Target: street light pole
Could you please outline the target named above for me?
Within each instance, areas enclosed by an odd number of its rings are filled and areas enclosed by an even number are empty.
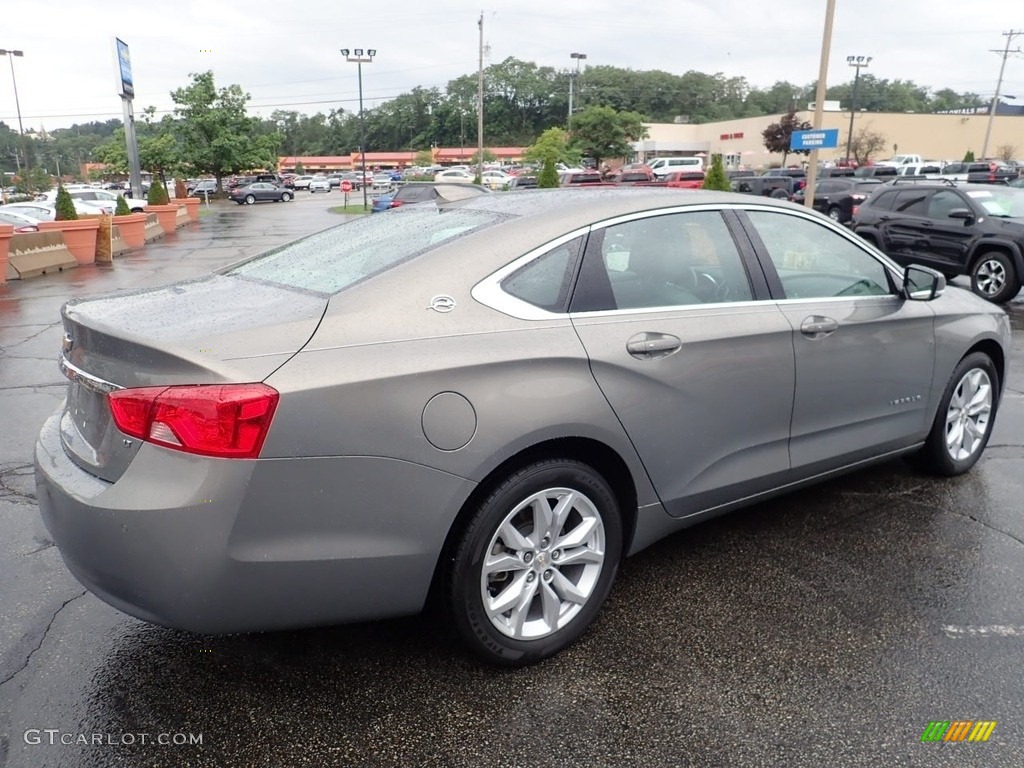
[[[580,62],[587,58],[587,54],[574,52],[570,54],[570,58],[576,60],[576,72],[569,71],[569,91],[568,120],[567,127],[571,127],[571,120],[574,110],[573,102],[574,88],[574,83],[577,82],[580,74]]]
[[[361,185],[363,190],[364,210],[367,206],[365,143],[365,128],[363,102],[362,77],[362,63],[371,63],[376,55],[376,49],[369,49],[365,50],[360,48],[350,50],[344,47],[340,52],[348,62],[357,62],[358,72],[360,139],[361,171],[362,176]]]
[[[855,77],[852,89],[850,109],[850,120],[845,160],[847,166],[849,166],[851,153],[852,137],[856,104],[857,87],[859,80],[860,68],[866,68],[871,61],[873,57],[857,56],[847,56],[848,65],[856,68]]]
[[[30,164],[23,126],[14,68],[13,61],[13,57],[24,57],[23,51],[17,50],[0,49],[0,55],[8,56],[11,70],[18,121],[21,140],[25,163],[25,182],[26,188],[30,189],[30,183],[29,176]]]

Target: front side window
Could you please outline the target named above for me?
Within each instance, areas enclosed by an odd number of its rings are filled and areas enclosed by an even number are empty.
[[[748,211],[747,215],[755,228],[779,277],[787,299],[827,298],[884,295],[894,292],[884,265],[868,253],[838,233],[819,223],[790,214],[762,211]]]
[[[738,249],[720,213],[716,211],[701,211],[647,217],[608,227],[591,241],[595,246],[588,246],[584,268],[573,304],[573,311],[594,311],[683,306],[752,300],[752,292]]]
[[[939,190],[933,194],[928,204],[927,217],[934,219],[943,219],[948,218],[950,211],[957,209],[963,209],[968,207],[966,203],[957,193],[950,190]]]

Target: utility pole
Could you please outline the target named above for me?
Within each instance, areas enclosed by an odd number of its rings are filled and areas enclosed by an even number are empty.
[[[483,89],[484,77],[483,63],[484,59],[484,48],[483,25],[484,16],[482,10],[478,21],[479,33],[479,51],[478,84],[477,104],[478,118],[478,145],[477,176],[482,183],[483,163],[484,137]]]
[[[1023,53],[1019,47],[1013,51],[1010,50],[1010,46],[1013,40],[1024,33],[1020,31],[1011,30],[1003,34],[1006,39],[1006,44],[1004,50],[993,49],[989,49],[993,52],[1001,55],[1002,59],[997,85],[990,107],[989,116],[980,159],[985,159],[988,155],[988,146],[990,139],[993,122],[998,103],[1007,59],[1011,53]]]
[[[825,23],[824,27],[815,103],[813,126],[815,130],[821,129],[826,88],[828,65],[836,4],[835,0],[827,0]],[[810,153],[807,171],[807,183],[805,189],[805,205],[813,209],[817,179],[818,149],[812,149]]]

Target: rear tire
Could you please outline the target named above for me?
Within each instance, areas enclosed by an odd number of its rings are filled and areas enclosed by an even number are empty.
[[[246,196],[245,201],[246,205],[253,205],[255,202],[255,197],[251,194]]]
[[[464,641],[475,653],[492,664],[511,667],[531,664],[551,656],[573,643],[590,625],[610,591],[622,553],[622,523],[617,501],[606,480],[587,464],[561,457],[537,462],[514,472],[482,501],[462,533],[447,571],[445,592],[449,615]]]
[[[1020,290],[1020,282],[1012,261],[1008,255],[999,251],[989,251],[978,256],[971,268],[971,287],[975,293],[985,299],[994,303],[1005,303],[1015,296]]]
[[[841,223],[842,219],[842,212],[840,207],[833,205],[828,208],[827,213],[828,217],[834,221]]]
[[[920,468],[933,474],[952,476],[963,474],[975,465],[985,449],[994,424],[1000,392],[998,374],[991,359],[985,353],[975,352],[964,358],[953,371],[939,405],[932,428],[922,449],[913,459]]]

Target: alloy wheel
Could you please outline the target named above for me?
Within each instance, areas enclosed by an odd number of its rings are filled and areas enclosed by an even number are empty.
[[[1002,290],[1007,280],[1006,268],[996,259],[985,259],[977,268],[975,274],[975,280],[978,290],[986,296],[994,296]]]
[[[605,563],[605,532],[601,515],[593,502],[579,491],[568,488],[548,488],[531,495],[518,504],[504,519],[490,540],[482,567],[480,585],[484,609],[493,626],[504,635],[517,640],[533,640],[553,634],[573,620],[593,594]]]
[[[950,457],[957,462],[971,457],[980,447],[988,430],[993,403],[993,388],[988,374],[980,368],[973,368],[964,374],[954,389],[947,411],[945,429],[945,444]]]

